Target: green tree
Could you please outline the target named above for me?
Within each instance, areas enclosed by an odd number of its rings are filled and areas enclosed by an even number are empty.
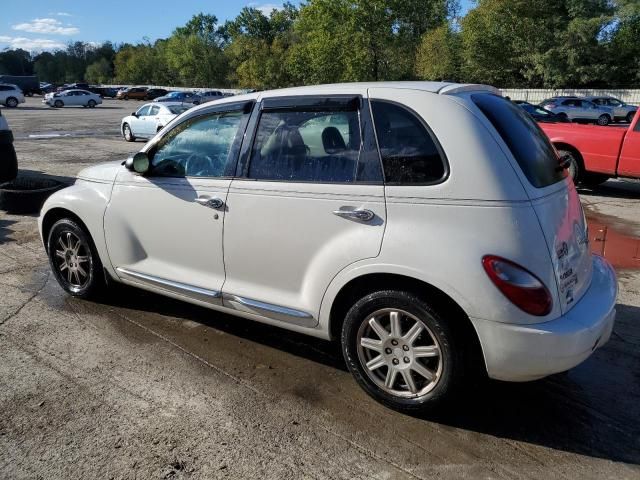
[[[105,58],[101,58],[88,66],[85,74],[85,78],[88,82],[93,83],[99,83],[97,84],[108,83],[112,79],[113,75],[113,71],[111,63]]]
[[[416,55],[416,74],[420,79],[431,80],[450,80],[459,81],[461,78],[460,66],[462,58],[461,45],[461,39],[459,33],[453,31],[449,24],[445,24],[427,32],[423,35]]]

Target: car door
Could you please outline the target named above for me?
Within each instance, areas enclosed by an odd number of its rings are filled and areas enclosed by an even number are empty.
[[[238,175],[231,184],[227,201],[228,211],[225,219],[224,254],[227,277],[223,291],[224,305],[265,319],[309,327],[316,325],[322,297],[332,278],[348,265],[379,255],[386,218],[382,175],[366,100],[355,94],[344,96],[302,96],[265,98],[255,111],[250,124],[257,124],[253,137],[244,143]]]
[[[155,135],[158,130],[158,127],[161,123],[161,118],[160,116],[162,107],[158,105],[152,105],[150,107],[146,123],[145,124],[146,129],[146,133],[149,137]]]
[[[604,111],[595,104],[589,101],[581,100],[581,106],[583,118],[589,119],[593,120],[598,118]]]
[[[144,149],[150,158],[150,171],[144,177],[122,167],[115,181],[110,202],[104,217],[105,237],[111,263],[122,281],[196,302],[216,305],[221,302],[220,293],[225,277],[222,248],[223,223],[226,213],[226,197],[249,114],[246,104],[233,103],[202,111],[183,120],[155,142]]]
[[[634,177],[636,178],[640,177],[640,118],[636,120],[634,128],[629,130],[625,136],[622,147],[618,167],[618,175]]]
[[[145,136],[147,129],[147,119],[150,108],[150,105],[144,105],[137,110],[135,116],[132,116],[130,121],[131,125],[130,125],[133,135]]]

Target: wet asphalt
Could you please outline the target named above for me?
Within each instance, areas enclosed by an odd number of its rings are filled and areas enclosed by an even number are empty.
[[[186,304],[132,288],[118,287],[103,301],[82,301],[65,295],[52,276],[37,232],[36,217],[12,215],[0,211],[0,478],[380,478],[494,478],[640,478],[640,182],[615,180],[595,190],[580,190],[590,226],[590,248],[612,261],[619,275],[618,317],[611,340],[584,363],[571,371],[534,382],[517,384],[490,381],[479,384],[440,413],[421,417],[402,415],[377,404],[358,387],[347,372],[337,345]],[[53,176],[69,182],[83,166],[123,158],[141,148],[142,142],[130,144],[118,137],[119,120],[142,103],[107,100],[95,109],[42,107],[36,97],[16,110],[2,109],[15,133],[21,173]]]

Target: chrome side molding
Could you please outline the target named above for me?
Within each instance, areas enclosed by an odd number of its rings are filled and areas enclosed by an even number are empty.
[[[317,326],[317,320],[309,313],[244,297],[203,288],[146,274],[118,266],[115,270],[126,280],[151,285],[200,301],[234,310],[266,317],[270,319],[306,327],[313,327]]]
[[[309,313],[281,306],[255,300],[230,294],[223,293],[223,305],[229,308],[266,317],[271,319],[306,327],[315,327],[318,321]]]
[[[122,267],[116,267],[118,273],[131,280],[153,285],[170,291],[178,294],[187,296],[198,300],[217,305],[222,305],[222,296],[221,292],[215,290],[211,290],[158,277],[142,273]]]

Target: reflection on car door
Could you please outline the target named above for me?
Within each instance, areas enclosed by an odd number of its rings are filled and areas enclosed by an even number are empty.
[[[147,116],[150,109],[150,106],[147,105],[140,108],[136,113],[137,116],[131,117],[131,128],[134,135],[138,135],[145,136],[146,132]]]
[[[161,289],[166,293],[196,302],[217,305],[221,303],[220,293],[225,276],[222,248],[222,237],[226,197],[249,113],[243,109],[244,105],[234,104],[207,110],[177,125],[148,150],[151,161],[151,170],[145,177],[123,169],[116,178],[110,203],[104,218],[104,228],[111,262],[122,281],[151,289]]]
[[[636,123],[634,130],[628,131],[625,137],[620,156],[618,168],[618,175],[625,176],[636,177],[640,176],[640,119]]]
[[[309,327],[317,323],[321,299],[332,278],[348,265],[359,260],[378,256],[380,250],[386,217],[382,176],[367,104],[356,94],[344,97],[322,97],[266,98],[254,113],[251,124],[257,123],[253,138],[243,144],[238,178],[233,180],[228,194],[228,212],[225,219],[224,254],[227,277],[223,290],[224,306],[260,316],[264,319],[287,322]]]
[[[145,124],[146,132],[145,130],[146,135],[150,137],[156,134],[160,118],[159,116],[161,107],[157,105],[152,105],[149,111],[147,120]]]

